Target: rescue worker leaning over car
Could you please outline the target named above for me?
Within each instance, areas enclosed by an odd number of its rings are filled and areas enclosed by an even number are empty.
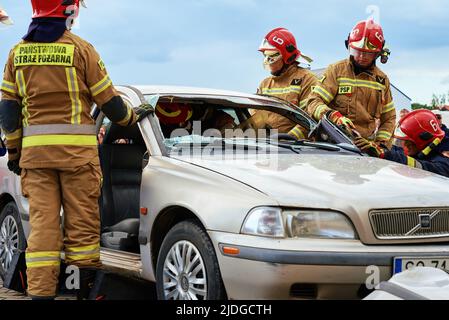
[[[71,17],[77,16],[80,0],[32,0],[33,20],[24,39],[11,50],[1,85],[2,99],[0,107],[0,123],[6,135],[9,160],[8,167],[21,176],[23,195],[29,199],[31,232],[27,241],[26,259],[28,284],[28,294],[35,299],[51,299],[55,298],[60,266],[61,251],[65,252],[65,263],[80,267],[80,288],[77,292],[79,299],[86,298],[95,278],[96,270],[101,267],[99,238],[100,226],[98,199],[100,193],[101,173],[99,166],[95,125],[90,115],[91,107],[95,102],[111,121],[123,126],[133,125],[139,117],[121,98],[115,89],[100,57],[92,45],[70,32]],[[61,204],[64,211],[64,240],[61,235],[60,222]],[[149,112],[147,107],[138,110],[144,116]]]
[[[298,59],[302,58],[310,63],[313,60],[302,54],[297,45],[296,39],[292,33],[284,28],[278,28],[269,32],[264,39],[259,49],[264,54],[264,65],[267,71],[271,72],[271,76],[263,80],[258,89],[258,94],[273,96],[286,100],[302,109],[305,109],[308,97],[311,91],[311,87],[316,85],[318,79],[314,74],[307,69],[300,67]],[[253,118],[258,128],[268,126],[272,129],[277,129],[281,133],[287,133],[291,131],[291,134],[298,139],[305,139],[306,129],[299,126],[292,130],[295,126],[295,123],[282,116],[272,112],[262,110],[256,112],[252,118]]]
[[[376,65],[376,60],[381,57],[381,63],[387,63],[389,51],[385,46],[383,31],[380,25],[371,20],[367,20],[358,23],[351,32],[346,43],[350,55],[349,59],[338,62],[329,66],[319,81],[318,85],[313,88],[307,108],[310,115],[318,122],[325,114],[333,122],[351,132],[355,131],[373,144],[391,146],[393,133],[396,121],[396,112],[392,96],[389,79]]]
[[[360,137],[355,140],[356,145],[364,152],[372,156],[401,163],[411,167],[423,169],[438,174],[449,177],[449,138],[439,125],[438,120],[435,114],[428,110],[417,110],[410,113],[400,121],[394,138],[404,141],[404,148],[395,146],[390,150],[384,147],[374,146],[366,139]]]

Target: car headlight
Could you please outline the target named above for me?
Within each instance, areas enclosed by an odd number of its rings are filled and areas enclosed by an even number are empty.
[[[358,238],[354,228],[350,220],[344,215],[338,212],[326,211],[288,210],[283,211],[281,208],[267,207],[259,207],[250,211],[242,227],[241,234],[253,235],[276,238],[299,238],[356,239]]]
[[[243,234],[256,235],[277,238],[285,238],[284,220],[282,214],[282,210],[279,208],[263,207],[252,209],[248,215],[244,223],[241,231]]]
[[[286,223],[287,236],[294,238],[298,237],[301,238],[324,238],[347,239],[356,239],[357,236],[353,226],[349,219],[341,213],[328,211],[313,211],[293,210],[291,211],[284,211],[283,213]]]

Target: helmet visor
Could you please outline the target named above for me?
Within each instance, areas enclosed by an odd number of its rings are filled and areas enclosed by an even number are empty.
[[[259,47],[259,51],[263,52],[267,50],[277,50],[277,48],[269,43],[267,39],[264,38],[262,41],[261,45]]]
[[[359,65],[364,66],[368,66],[372,64],[376,59],[378,57],[379,53],[375,52],[368,52],[357,49],[350,47],[349,52],[350,54]]]
[[[402,131],[400,125],[399,127],[399,124],[394,133],[394,137],[399,140],[408,141],[412,141],[411,138],[410,138]]]
[[[273,50],[263,51],[264,59],[264,65],[271,65],[277,62],[282,59],[282,56],[280,52],[278,51]]]

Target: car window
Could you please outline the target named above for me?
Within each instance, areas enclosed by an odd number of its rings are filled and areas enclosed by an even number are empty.
[[[281,101],[273,100],[272,105],[268,99],[220,96],[155,96],[151,95],[146,97],[155,110],[153,115],[158,121],[159,127],[152,128],[162,133],[162,142],[169,153],[173,150],[179,149],[188,150],[196,150],[210,147],[227,148],[231,151],[241,150],[263,152],[297,152],[297,146],[301,145],[303,149],[318,149],[330,151],[340,151],[339,147],[325,145],[339,143],[328,138],[322,140],[330,135],[321,134],[323,130],[316,130],[319,126],[305,113],[292,107]],[[304,138],[298,141],[288,133],[295,128],[300,128]],[[325,142],[320,145],[316,142]],[[339,129],[334,129],[340,134]]]

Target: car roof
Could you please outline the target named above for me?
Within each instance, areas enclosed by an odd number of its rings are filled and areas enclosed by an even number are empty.
[[[203,96],[230,97],[248,99],[256,99],[264,103],[268,103],[274,107],[290,111],[298,111],[285,101],[276,97],[272,97],[264,95],[250,94],[236,91],[206,88],[197,87],[181,86],[148,85],[130,85],[132,86],[127,86],[139,91],[143,95],[169,95]],[[124,86],[118,86],[119,88]]]
[[[180,95],[184,94],[189,95],[206,95],[229,96],[247,98],[253,98],[271,100],[270,98],[265,97],[253,94],[249,94],[235,91],[207,88],[194,87],[180,86],[171,86],[149,85],[133,85],[132,87],[138,89],[141,93],[145,95],[156,94],[169,94]]]

